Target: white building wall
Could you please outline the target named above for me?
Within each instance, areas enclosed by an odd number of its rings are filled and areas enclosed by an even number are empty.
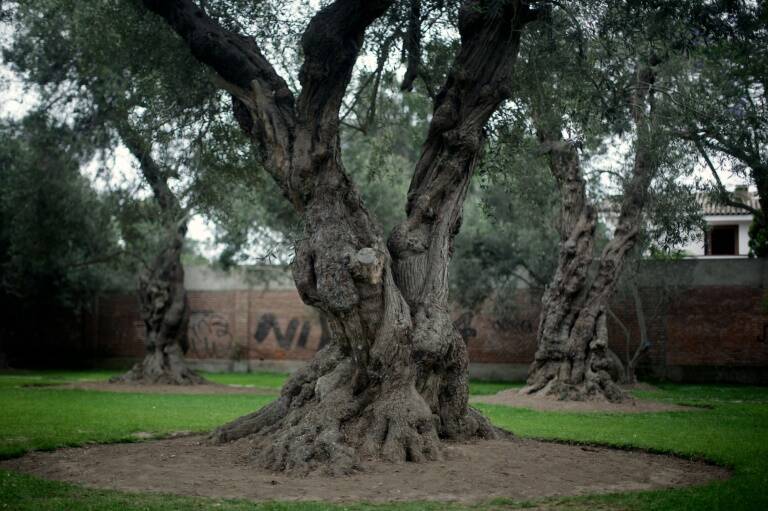
[[[699,238],[701,239],[689,241],[685,246],[681,247],[681,249],[686,256],[699,257],[704,256],[704,238]]]
[[[752,221],[752,215],[705,215],[704,219],[708,225],[738,225],[738,244],[739,246],[738,255],[745,258],[749,252],[749,227]],[[682,248],[685,254],[694,257],[704,257],[704,246],[705,242],[703,238],[689,243]],[[712,256],[715,257],[735,257],[733,256]]]
[[[739,255],[745,255],[745,256],[749,254],[749,229],[750,223],[739,223]]]

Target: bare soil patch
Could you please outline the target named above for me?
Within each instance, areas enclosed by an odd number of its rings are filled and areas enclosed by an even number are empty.
[[[470,403],[485,403],[502,405],[512,407],[532,409],[542,411],[620,413],[642,413],[680,411],[695,411],[701,408],[646,400],[633,399],[620,403],[613,403],[606,401],[565,401],[547,396],[536,396],[521,394],[518,389],[508,389],[493,395],[470,397]]]
[[[22,458],[0,462],[0,467],[52,479],[94,487],[143,492],[160,492],[186,495],[257,500],[369,501],[375,502],[421,500],[476,502],[498,497],[521,499],[596,493],[654,489],[700,484],[730,476],[726,469],[669,456],[604,448],[569,445],[528,440],[502,440],[453,445],[447,448],[445,461],[418,464],[414,463],[393,464],[368,461],[359,473],[342,477],[311,476],[297,477],[260,470],[248,461],[250,446],[247,440],[221,445],[210,445],[200,435],[129,444],[110,444],[32,453]]]
[[[657,391],[662,390],[656,386],[646,382],[638,382],[633,384],[622,384],[621,388],[625,390],[651,391]]]
[[[73,389],[108,392],[129,393],[185,394],[245,394],[268,395],[274,396],[279,394],[279,389],[269,389],[253,387],[227,385],[210,383],[195,385],[140,384],[97,382],[76,382],[59,385],[46,386],[46,388],[63,389]]]

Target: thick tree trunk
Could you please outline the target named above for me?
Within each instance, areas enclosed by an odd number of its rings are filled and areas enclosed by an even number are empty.
[[[180,258],[186,229],[186,222],[182,221],[178,227],[170,230],[168,244],[163,251],[139,277],[138,296],[141,316],[145,326],[146,337],[145,342],[146,353],[142,361],[138,363],[128,372],[121,376],[112,379],[112,383],[175,384],[184,385],[205,383],[204,379],[188,367],[183,356],[188,348],[187,334],[189,315],[189,310],[184,282],[184,273]]]
[[[561,399],[581,399],[602,397],[615,401],[623,400],[623,393],[611,378],[612,361],[608,352],[605,302],[598,298],[611,279],[605,279],[600,287],[590,286],[589,275],[594,249],[597,218],[595,209],[588,201],[577,149],[555,135],[543,135],[540,129],[540,137],[550,156],[550,166],[558,182],[562,197],[561,224],[561,246],[557,268],[552,281],[544,292],[536,356],[530,370],[527,385],[521,392],[556,396]]]
[[[441,458],[440,440],[496,436],[487,420],[467,407],[466,348],[452,324],[441,296],[416,309],[407,301],[409,286],[423,282],[426,272],[406,273],[392,263],[390,253],[361,203],[357,192],[345,177],[338,161],[318,173],[318,178],[304,215],[306,228],[304,240],[298,245],[293,271],[297,287],[304,301],[325,311],[333,339],[306,368],[296,374],[282,390],[280,399],[264,409],[219,428],[213,438],[222,442],[250,435],[257,462],[270,469],[306,472],[319,468],[331,473],[346,473],[358,467],[362,459],[373,457],[395,462],[433,460]],[[432,316],[423,311],[431,306]]]
[[[595,240],[596,210],[587,200],[585,184],[576,147],[562,139],[559,123],[552,127],[545,125],[537,115],[537,131],[543,148],[549,156],[550,168],[558,183],[562,197],[561,218],[561,247],[556,272],[542,299],[542,311],[538,334],[538,348],[522,393],[553,396],[565,400],[597,399],[618,402],[627,398],[612,375],[614,362],[608,347],[606,309],[619,278],[627,254],[634,245],[641,226],[643,209],[650,184],[656,169],[652,132],[654,128],[648,118],[654,72],[645,65],[639,70],[631,105],[638,133],[635,158],[632,175],[625,189],[618,223],[614,235],[602,252],[595,275],[590,275]]]
[[[187,366],[184,356],[188,348],[187,336],[189,316],[189,309],[184,281],[184,273],[181,257],[187,229],[187,219],[176,197],[168,185],[166,174],[152,157],[151,147],[125,122],[118,130],[124,143],[138,161],[143,175],[152,190],[166,228],[166,235],[162,250],[138,276],[138,296],[141,316],[145,326],[145,343],[146,353],[142,361],[125,374],[109,380],[114,383],[167,384],[189,385],[206,383],[205,379],[198,375]]]
[[[249,436],[256,462],[269,469],[305,472],[320,469],[333,473],[350,472],[369,456],[397,462],[440,459],[441,441],[496,436],[487,420],[468,407],[467,348],[450,320],[448,302],[447,270],[453,238],[459,230],[463,201],[481,148],[484,124],[509,93],[508,87],[523,25],[534,15],[524,3],[513,1],[496,10],[486,9],[482,1],[467,1],[460,11],[461,49],[445,86],[436,98],[433,121],[409,190],[406,221],[395,229],[387,244],[341,164],[337,115],[368,25],[385,12],[392,0],[339,0],[322,9],[311,21],[302,39],[305,60],[300,73],[302,92],[296,100],[253,41],[224,31],[189,1],[165,2],[145,0],[145,4],[163,17],[183,37],[198,58],[215,69],[233,96],[237,122],[263,150],[265,166],[303,218],[306,233],[298,244],[292,273],[303,301],[322,310],[328,319],[333,341],[284,386],[280,398],[263,409],[216,429],[213,439],[227,441]]]

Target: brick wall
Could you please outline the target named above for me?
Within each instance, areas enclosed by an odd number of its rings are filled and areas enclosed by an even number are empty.
[[[663,377],[693,380],[765,381],[768,370],[768,318],[763,307],[765,266],[762,261],[738,260],[734,261],[687,261],[644,267],[639,290],[644,304],[652,347],[643,364],[644,371]],[[257,283],[229,284],[230,289],[205,290],[216,277],[206,270],[206,281],[195,280],[195,271],[191,269],[188,283],[191,314],[189,333],[191,359],[308,360],[328,339],[328,328],[316,310],[303,304],[287,277],[266,288]],[[501,320],[483,310],[463,326],[471,362],[478,364],[528,365],[533,358],[540,305],[538,295],[522,288],[518,293],[512,316]],[[101,296],[88,334],[94,337],[88,341],[103,355],[113,357],[140,357],[143,351],[143,327],[137,313],[136,298],[130,292]],[[630,350],[635,350],[639,337],[634,301],[624,293],[617,293],[610,308],[630,332]],[[615,319],[608,323],[611,348],[624,360],[627,349],[626,335]]]

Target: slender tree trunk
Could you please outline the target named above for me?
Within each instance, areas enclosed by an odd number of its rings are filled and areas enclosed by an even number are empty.
[[[753,162],[751,166],[751,174],[756,186],[759,203],[759,209],[752,211],[753,219],[749,234],[750,239],[749,244],[751,253],[756,257],[764,258],[768,256],[768,219],[765,212],[768,207],[768,164]]]
[[[113,383],[169,384],[185,385],[206,383],[205,379],[198,375],[187,366],[184,356],[188,348],[188,335],[189,309],[184,281],[184,273],[181,257],[187,229],[186,216],[177,199],[168,185],[165,171],[152,159],[151,148],[128,124],[121,124],[119,130],[122,140],[139,162],[143,176],[150,186],[161,213],[165,229],[164,245],[161,251],[138,276],[138,297],[141,316],[145,326],[145,343],[146,353],[142,361],[138,363],[128,372],[112,379]]]
[[[627,366],[627,383],[634,384],[638,382],[636,372],[637,366],[642,356],[650,350],[651,343],[649,338],[645,310],[637,285],[633,282],[631,285],[631,292],[640,334],[639,343],[632,357],[628,357]]]
[[[249,436],[256,462],[269,469],[305,472],[320,469],[337,474],[351,471],[369,456],[397,462],[440,459],[441,440],[496,436],[496,432],[484,417],[468,407],[467,349],[449,317],[447,274],[453,239],[459,229],[463,201],[482,146],[484,124],[506,97],[523,26],[534,14],[521,2],[509,2],[492,17],[481,1],[466,1],[460,12],[461,47],[448,80],[436,98],[433,120],[409,190],[406,220],[395,229],[386,243],[341,164],[338,114],[366,28],[390,7],[392,0],[338,0],[323,9],[312,19],[302,39],[305,60],[300,73],[302,91],[296,100],[252,40],[227,33],[190,2],[161,3],[145,0],[147,6],[165,18],[186,41],[199,59],[215,68],[234,97],[235,114],[241,126],[263,150],[265,165],[304,220],[304,237],[297,245],[292,274],[303,301],[325,312],[333,340],[287,382],[278,399],[261,410],[216,429],[212,438],[223,442]],[[234,74],[232,62],[240,63]]]
[[[526,386],[520,391],[527,394],[548,395],[567,400],[602,399],[617,402],[627,398],[611,374],[613,362],[608,347],[606,307],[618,281],[627,254],[634,245],[641,226],[643,209],[650,184],[656,169],[653,142],[653,126],[649,119],[654,75],[649,66],[639,68],[631,105],[638,135],[632,174],[625,189],[618,222],[614,235],[603,250],[594,275],[590,275],[595,241],[596,209],[588,202],[577,148],[562,139],[559,128],[552,129],[539,125],[537,131],[544,150],[549,154],[550,168],[558,183],[562,198],[561,221],[561,246],[558,265],[553,279],[542,298],[542,313],[538,333],[538,346]]]

